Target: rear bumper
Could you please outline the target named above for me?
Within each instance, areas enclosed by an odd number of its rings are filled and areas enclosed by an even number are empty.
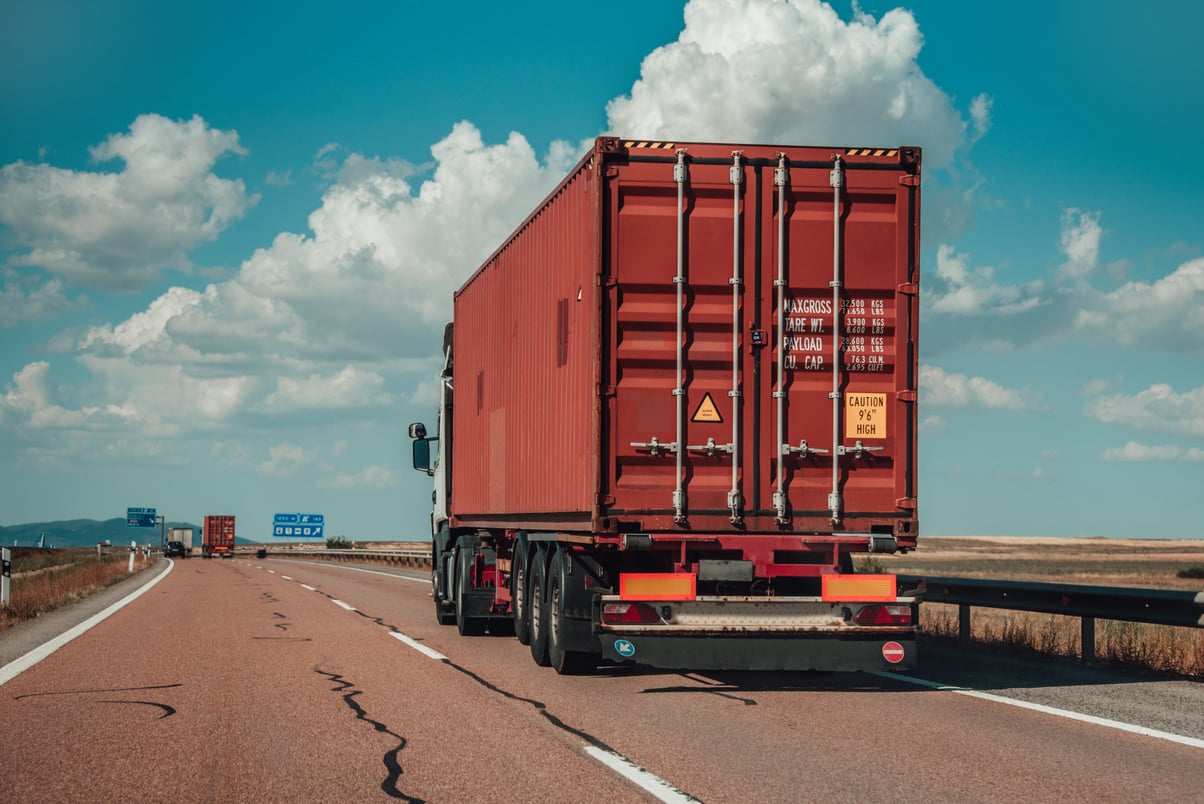
[[[829,671],[904,670],[915,666],[917,655],[914,631],[904,635],[872,635],[786,634],[778,636],[754,635],[666,635],[646,634],[624,636],[608,633],[601,633],[602,655],[606,660],[669,669],[719,670],[806,670]]]

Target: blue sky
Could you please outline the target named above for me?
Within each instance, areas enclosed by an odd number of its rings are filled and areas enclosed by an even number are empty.
[[[583,143],[598,135],[833,145],[922,145],[925,149],[921,359],[920,519],[926,535],[1204,536],[1204,466],[1204,105],[1196,38],[1204,26],[1204,5],[1163,3],[1155,13],[1126,4],[984,4],[706,0],[607,4],[361,3],[335,12],[324,4],[159,3],[50,1],[37,4],[0,2],[0,400],[0,523],[122,516],[128,506],[152,506],[175,521],[234,512],[242,536],[267,539],[273,512],[324,512],[328,534],[366,540],[425,537],[430,485],[408,467],[407,422],[433,419],[437,351],[452,292],[575,161]]]

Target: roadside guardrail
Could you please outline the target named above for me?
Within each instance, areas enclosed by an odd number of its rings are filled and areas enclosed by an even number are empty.
[[[418,568],[431,566],[431,550],[383,550],[365,549],[343,550],[315,549],[313,550],[290,550],[280,553],[267,552],[267,555],[277,555],[292,558],[318,558],[346,562],[350,561],[380,563]]]
[[[1204,592],[1092,586],[1052,583],[928,576],[897,575],[899,589],[919,589],[922,602],[953,604],[959,606],[959,645],[967,648],[971,642],[970,630],[971,608],[977,606],[1009,610],[1077,616],[1081,621],[1081,661],[1085,664],[1093,663],[1095,656],[1095,621],[1099,619],[1174,626],[1204,628]]]

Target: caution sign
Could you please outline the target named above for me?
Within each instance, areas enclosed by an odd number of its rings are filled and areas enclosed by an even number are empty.
[[[851,393],[846,396],[845,417],[845,437],[849,439],[887,439],[887,409],[886,405],[887,395],[883,393]]]
[[[691,422],[708,423],[722,423],[723,419],[709,391],[704,396],[691,418]]]

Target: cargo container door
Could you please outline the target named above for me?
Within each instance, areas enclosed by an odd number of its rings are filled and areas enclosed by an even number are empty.
[[[611,513],[628,526],[648,530],[730,530],[743,528],[753,496],[748,480],[757,450],[748,409],[755,365],[747,330],[757,314],[753,295],[758,195],[749,185],[750,165],[741,152],[712,146],[692,146],[679,152],[637,149],[608,176],[609,257],[603,271],[610,293],[606,306],[613,345],[609,382],[612,392],[609,441],[614,466]]]
[[[918,152],[841,152],[819,162],[812,153],[783,154],[776,169],[762,238],[769,242],[764,317],[772,323],[771,392],[762,396],[761,419],[768,424],[762,469],[768,481],[759,500],[779,526],[795,530],[894,534],[906,544],[915,540],[915,427],[918,252]]]

